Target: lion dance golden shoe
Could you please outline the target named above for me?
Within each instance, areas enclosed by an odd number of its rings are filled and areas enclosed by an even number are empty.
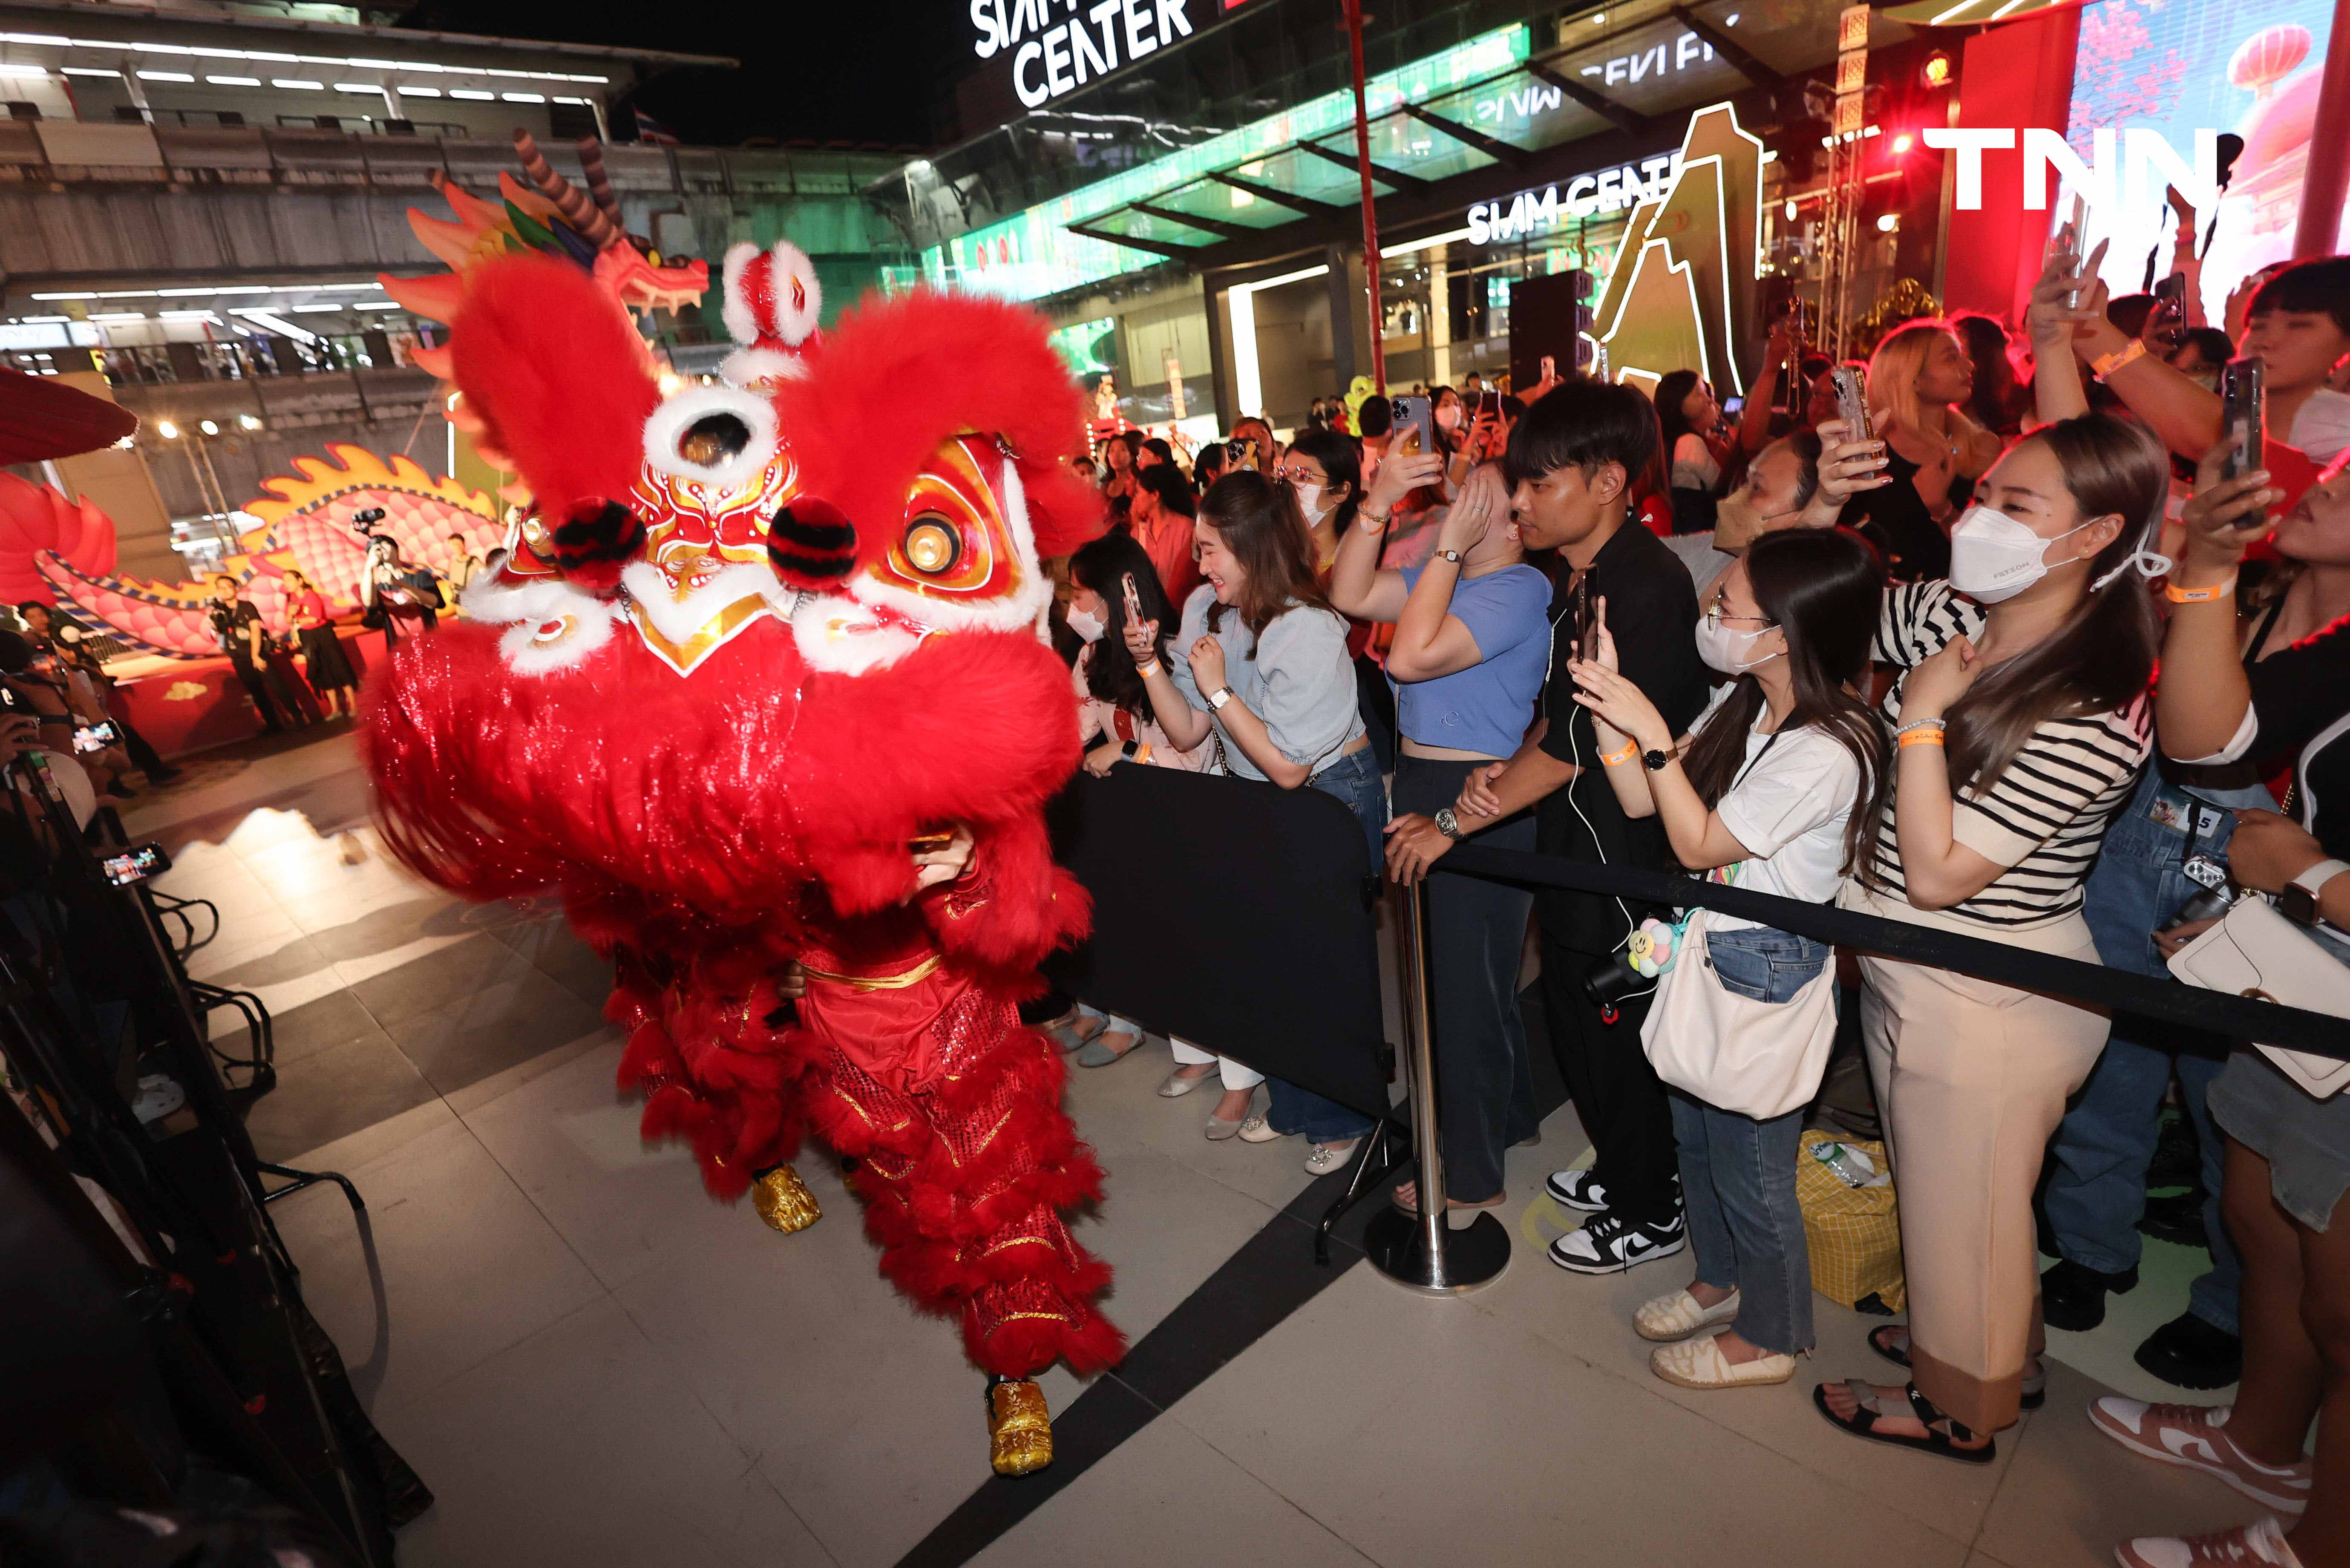
[[[1047,1404],[1039,1386],[1030,1379],[994,1381],[988,1386],[992,1466],[996,1473],[1007,1476],[1028,1475],[1047,1467],[1053,1460],[1053,1439]]]
[[[754,1206],[763,1220],[775,1231],[788,1235],[806,1229],[823,1216],[820,1206],[791,1165],[771,1167],[757,1177],[753,1189]]]

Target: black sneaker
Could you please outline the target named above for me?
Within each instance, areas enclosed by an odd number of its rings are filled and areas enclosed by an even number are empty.
[[[2137,1365],[2163,1381],[2185,1388],[2202,1390],[2222,1387],[2238,1381],[2242,1368],[2241,1338],[2213,1326],[2189,1312],[2157,1329],[2134,1353]]]
[[[1548,1254],[1554,1264],[1579,1273],[1596,1274],[1624,1272],[1638,1264],[1682,1251],[1687,1244],[1685,1221],[1678,1211],[1668,1220],[1657,1222],[1629,1221],[1614,1213],[1602,1214],[1552,1243]]]
[[[2137,1267],[2113,1274],[2091,1269],[2069,1259],[2062,1259],[2041,1276],[2043,1319],[2047,1326],[2072,1332],[2084,1332],[2096,1328],[2105,1319],[2106,1293],[2122,1293],[2135,1288],[2139,1280]]]
[[[1545,1182],[1546,1192],[1557,1202],[1566,1208],[1587,1213],[1604,1213],[1608,1207],[1606,1190],[1588,1168],[1553,1172]]]

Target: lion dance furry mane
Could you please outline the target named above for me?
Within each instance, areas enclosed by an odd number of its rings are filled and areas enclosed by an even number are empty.
[[[1100,504],[1065,462],[1082,444],[1083,401],[1032,313],[1000,302],[927,291],[860,305],[816,335],[812,273],[795,251],[730,255],[728,311],[756,382],[660,394],[625,315],[577,269],[541,256],[502,257],[470,269],[452,331],[455,383],[488,441],[516,465],[534,499],[499,569],[467,592],[464,618],[404,645],[371,680],[363,738],[386,843],[406,866],[471,899],[558,888],[572,926],[616,971],[607,1016],[629,1032],[619,1082],[644,1095],[643,1137],[687,1140],[712,1195],[731,1201],[793,1156],[809,1128],[847,1157],[885,1273],[921,1308],[959,1315],[970,1356],[991,1374],[1024,1379],[1059,1357],[1086,1373],[1116,1362],[1124,1341],[1093,1304],[1109,1273],[1069,1236],[1063,1211],[1098,1196],[1102,1173],[1061,1108],[1061,1057],[1015,1014],[1044,955],[1087,929],[1087,896],[1052,859],[1040,813],[1079,756],[1067,674],[1035,630],[1051,588],[1039,565],[1098,530]],[[918,890],[910,844],[959,824],[976,840],[970,868],[954,882]],[[787,961],[806,966],[806,996],[787,1005],[775,981]]]

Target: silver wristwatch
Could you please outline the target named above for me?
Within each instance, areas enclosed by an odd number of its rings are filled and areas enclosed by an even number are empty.
[[[1432,821],[1441,834],[1456,841],[1463,836],[1454,808],[1448,806],[1439,809],[1433,815]]]
[[[1220,711],[1228,702],[1232,700],[1233,694],[1227,684],[1208,694],[1208,701],[1211,710]]]

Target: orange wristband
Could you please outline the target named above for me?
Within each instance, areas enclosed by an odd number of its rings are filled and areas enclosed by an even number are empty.
[[[1902,749],[1919,744],[1941,746],[1946,743],[1946,732],[1940,727],[1915,730],[1898,737],[1898,748]]]
[[[1612,767],[1632,760],[1639,754],[1638,744],[1635,742],[1627,744],[1623,750],[1611,755],[1603,756],[1600,760],[1602,767]]]
[[[1151,756],[1151,744],[1146,742],[1141,743],[1131,760],[1138,763],[1148,763]]]
[[[2237,585],[2239,575],[2231,574],[2224,582],[2209,587],[2192,588],[2182,587],[2174,583],[2165,585],[2164,597],[2173,604],[2188,604],[2210,602],[2231,595]]]

